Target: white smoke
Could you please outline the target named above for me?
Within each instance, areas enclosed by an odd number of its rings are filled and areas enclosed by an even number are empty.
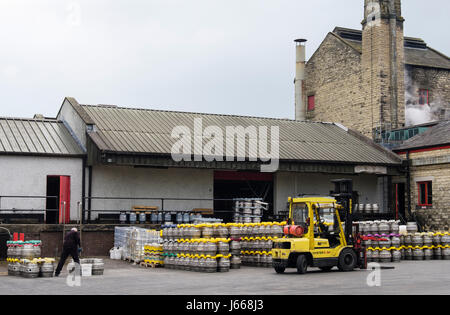
[[[413,83],[411,77],[407,71],[405,71],[405,123],[406,127],[428,123],[438,121],[440,116],[442,107],[440,101],[438,100],[429,104],[419,105],[419,94],[418,92],[420,87]]]
[[[406,119],[405,123],[407,127],[417,125],[423,124],[431,122],[436,121],[437,119],[433,113],[432,111],[432,107],[429,105],[410,105],[406,106],[406,111],[405,113]]]

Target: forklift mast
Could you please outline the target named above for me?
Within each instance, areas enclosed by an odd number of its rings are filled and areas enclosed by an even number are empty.
[[[344,233],[346,238],[347,244],[352,245],[354,244],[353,235],[353,216],[354,218],[353,210],[354,206],[352,206],[358,202],[358,197],[357,193],[353,189],[353,184],[351,179],[338,179],[330,181],[335,185],[334,191],[330,191],[330,195],[336,199],[337,203],[343,207],[340,212],[340,216],[344,219],[345,224],[345,228]]]

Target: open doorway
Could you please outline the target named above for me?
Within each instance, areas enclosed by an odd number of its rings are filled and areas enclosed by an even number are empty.
[[[232,199],[237,198],[261,198],[265,202],[269,203],[269,209],[263,213],[263,221],[273,214],[273,175],[266,173],[248,172],[226,171],[216,171],[214,174],[214,204],[215,216],[224,220],[224,222],[232,222],[235,203]]]
[[[58,224],[59,208],[60,183],[60,176],[47,176],[46,209],[46,224]]]
[[[66,223],[66,224],[70,222],[70,176],[58,176],[51,175],[47,176],[46,207],[46,224],[57,224]]]
[[[395,191],[395,207],[396,219],[400,219],[405,220],[406,218],[406,196],[405,183],[396,183],[395,185],[394,183]]]

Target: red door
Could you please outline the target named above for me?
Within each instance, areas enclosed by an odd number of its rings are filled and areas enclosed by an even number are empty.
[[[70,176],[60,176],[60,186],[59,203],[60,201],[59,208],[59,223],[61,224],[63,223],[68,224],[70,221]]]

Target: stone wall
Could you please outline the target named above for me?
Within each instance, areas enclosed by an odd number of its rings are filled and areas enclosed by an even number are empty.
[[[391,125],[393,122],[393,116],[394,112],[391,108],[391,56],[390,41],[391,35],[389,21],[388,19],[382,19],[379,24],[371,25],[365,25],[363,29],[362,50],[362,57],[361,62],[363,85],[363,92],[365,103],[369,110],[365,122],[366,129],[370,128],[371,130],[385,124]],[[404,47],[403,22],[397,21],[397,39],[396,43],[397,65],[397,108],[396,112],[398,124],[393,124],[391,128],[400,128],[404,126],[405,122],[405,115],[404,106],[405,102],[404,61]]]
[[[410,181],[411,189],[411,211],[415,213],[419,223],[423,224],[427,230],[444,230],[448,231],[450,228],[450,149],[437,150],[424,152],[410,153],[411,165],[411,177]],[[423,207],[418,206],[418,191],[417,182],[421,181],[432,181],[433,199],[431,207]],[[400,156],[404,157],[407,155],[403,154]]]
[[[382,122],[390,124],[392,119],[390,87],[391,83],[390,58],[390,33],[388,21],[382,21],[380,26],[367,27],[363,32],[362,53],[350,46],[341,39],[332,33],[329,33],[321,45],[308,62],[306,66],[305,103],[310,95],[315,95],[315,111],[307,113],[307,118],[316,121],[323,121],[340,123],[347,127],[358,131],[367,137],[372,138],[374,128],[379,127]],[[398,74],[397,113],[398,126],[392,126],[402,128],[405,124],[405,96],[403,30],[402,22],[398,22],[397,31],[397,70]]]
[[[408,95],[407,104],[413,105],[418,104],[418,89],[425,89],[429,90],[429,102],[431,106],[432,113],[434,113],[436,119],[450,119],[450,71],[445,69],[441,69],[413,66],[406,66],[406,78],[405,80],[407,85],[406,94]]]
[[[307,113],[307,118],[315,121],[334,122],[340,123],[348,127],[359,131],[371,137],[371,133],[364,132],[365,118],[367,115],[367,111],[364,98],[361,92],[363,83],[361,75],[361,57],[359,53],[333,34],[329,33],[319,48],[306,64],[306,72],[305,93],[306,97],[313,95],[315,96],[315,111]]]

